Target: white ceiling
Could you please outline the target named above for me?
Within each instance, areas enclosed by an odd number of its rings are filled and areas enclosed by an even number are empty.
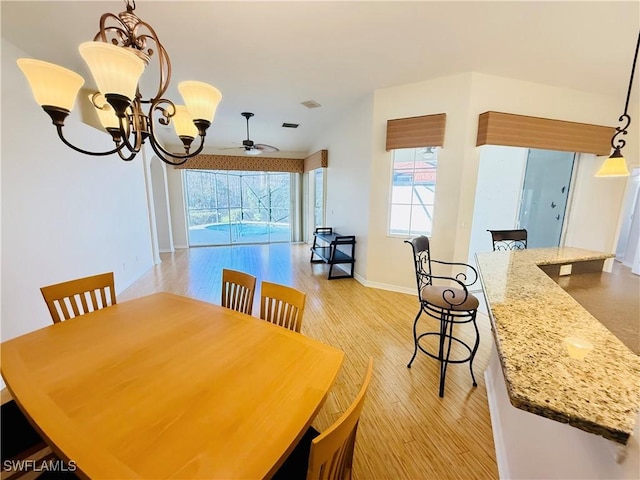
[[[181,80],[194,79],[213,84],[223,92],[223,99],[207,139],[207,145],[222,147],[238,146],[245,137],[245,121],[239,113],[249,111],[256,113],[251,122],[251,137],[255,142],[274,145],[285,151],[307,151],[316,135],[355,102],[377,89],[472,71],[531,81],[619,97],[622,110],[629,80],[632,59],[640,24],[640,1],[575,2],[393,1],[356,2],[300,1],[278,2],[156,1],[138,0],[136,14],[154,27],[169,54],[173,65],[172,85],[166,96],[179,102],[176,86]],[[1,1],[2,37],[24,50],[29,56],[57,63],[79,72],[89,84],[93,83],[77,51],[77,44],[94,38],[102,12],[117,13],[125,9],[123,1],[56,2]],[[299,102],[315,100],[323,107],[309,110]],[[283,122],[300,123],[297,130],[280,128]]]

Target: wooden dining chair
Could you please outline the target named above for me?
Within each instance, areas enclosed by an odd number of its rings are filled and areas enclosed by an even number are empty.
[[[339,419],[325,431],[320,433],[311,426],[280,468],[272,478],[276,480],[303,479],[312,480],[344,480],[351,479],[353,458],[357,430],[366,394],[372,377],[373,367],[373,358],[370,358],[363,382],[359,392],[351,405]]]
[[[222,293],[221,304],[222,306],[248,315],[252,314],[256,281],[256,277],[246,273],[234,270],[226,269],[222,269]]]
[[[487,230],[492,235],[493,250],[496,251],[519,250],[527,248],[527,229],[515,229],[513,230]]]
[[[289,329],[299,333],[301,328],[302,320],[305,306],[306,294],[292,287],[264,281],[261,284],[261,293],[260,318],[275,324]]]
[[[41,288],[42,294],[55,324],[62,321],[116,304],[113,272],[101,274],[59,283]]]

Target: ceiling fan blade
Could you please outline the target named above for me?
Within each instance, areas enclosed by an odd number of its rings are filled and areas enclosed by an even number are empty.
[[[280,151],[279,148],[270,145],[264,144],[254,144],[254,148],[255,148],[264,152],[271,153]]]

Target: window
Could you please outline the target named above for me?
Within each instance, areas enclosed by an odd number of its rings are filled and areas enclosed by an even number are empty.
[[[314,223],[315,227],[324,227],[324,168],[320,168],[313,171],[314,179]]]
[[[417,148],[395,149],[393,153],[393,162],[390,211],[389,220],[389,234],[402,236],[431,235],[435,196],[438,147],[421,147]]]
[[[224,245],[246,243],[290,242],[291,238],[290,212],[291,208],[291,173],[242,171],[185,170],[185,187],[189,242],[190,246],[215,245]]]

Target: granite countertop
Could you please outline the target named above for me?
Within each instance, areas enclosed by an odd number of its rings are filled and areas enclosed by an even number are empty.
[[[565,264],[610,258],[614,255],[568,247],[501,252],[481,253],[476,256],[498,353],[511,403],[517,408],[558,421],[623,444],[627,443],[636,423],[640,409],[640,359],[538,267],[538,265]]]

